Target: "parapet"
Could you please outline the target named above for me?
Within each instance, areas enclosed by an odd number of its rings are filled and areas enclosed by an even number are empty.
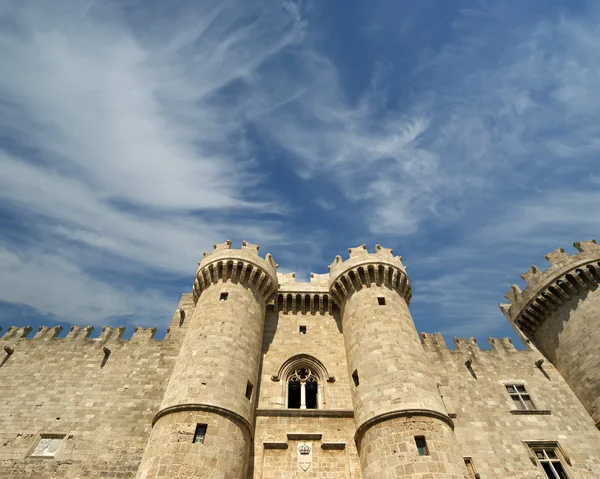
[[[332,297],[336,303],[341,304],[346,297],[370,284],[385,285],[399,292],[408,304],[412,296],[410,283],[400,256],[393,256],[393,249],[385,248],[377,244],[374,253],[369,253],[364,244],[354,248],[348,248],[350,258],[344,262],[340,256],[336,257],[329,267],[330,272],[329,287]]]
[[[205,252],[199,266],[193,286],[194,305],[203,291],[211,284],[220,281],[226,281],[239,282],[253,288],[267,300],[277,291],[278,281],[276,270],[278,266],[269,253],[263,258],[258,255],[259,246],[242,240],[241,249],[231,249],[231,239],[223,243],[214,245],[213,253]]]
[[[28,338],[32,330],[31,326],[20,327],[10,326],[0,340],[10,341],[23,340],[31,341],[48,340],[68,342],[86,340],[90,342],[127,341],[122,339],[124,333],[126,328],[124,326],[112,327],[107,326],[103,327],[100,335],[96,338],[89,337],[94,330],[94,326],[79,327],[81,326],[71,326],[69,331],[63,339],[57,337],[64,328],[60,325],[52,327],[40,326],[33,338]],[[136,327],[130,341],[140,342],[153,339],[157,328],[153,327],[148,328]]]
[[[491,350],[481,350],[475,337],[464,338],[454,337],[455,348],[455,352],[472,353],[480,352],[485,353],[519,352],[522,350],[517,350],[513,344],[511,338],[497,338],[489,337],[488,340]],[[423,331],[420,335],[422,345],[426,351],[446,352],[451,351],[447,346],[441,333],[424,333]]]
[[[595,285],[600,281],[600,249],[595,240],[573,243],[579,253],[570,256],[563,248],[559,248],[545,256],[552,266],[543,271],[532,265],[521,277],[527,282],[527,287],[523,291],[515,283],[505,296],[511,304],[499,304],[500,308],[510,322],[516,324],[524,333],[533,334],[545,319],[564,304],[568,300]]]

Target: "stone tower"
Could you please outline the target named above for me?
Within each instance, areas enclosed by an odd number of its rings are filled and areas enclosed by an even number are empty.
[[[355,437],[359,453],[363,479],[401,477],[420,472],[414,451],[416,441],[422,441],[419,445],[428,449],[428,454],[436,458],[436,464],[428,464],[429,471],[435,470],[440,478],[464,478],[466,473],[464,460],[459,452],[458,443],[453,431],[453,423],[446,411],[436,384],[429,374],[426,357],[408,308],[411,297],[411,286],[400,257],[394,257],[391,250],[377,245],[375,254],[369,254],[365,245],[349,249],[350,259],[344,262],[338,255],[330,267],[329,291],[341,310],[348,372],[354,381],[351,385],[357,431]]]
[[[184,477],[211,477],[234,478],[246,477],[253,432],[255,406],[266,305],[277,289],[276,265],[269,254],[264,260],[258,256],[258,246],[243,242],[241,250],[231,249],[231,241],[214,246],[214,253],[205,253],[197,272],[193,290],[195,308],[160,409],[153,420],[153,429],[136,478],[149,479]],[[200,446],[193,441],[199,425],[211,430]]]
[[[572,256],[560,248],[545,256],[552,266],[541,272],[534,264],[522,276],[528,285],[523,291],[514,283],[506,296],[511,304],[500,304],[501,309],[519,334],[534,345],[560,372],[600,428],[600,292],[598,285],[600,278],[600,247],[593,241],[573,243],[579,253]]]

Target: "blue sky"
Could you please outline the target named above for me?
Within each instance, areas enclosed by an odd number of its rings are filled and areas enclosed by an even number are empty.
[[[533,263],[545,270],[547,252],[599,236],[600,172],[600,9],[596,2],[376,1],[173,1],[109,0],[52,2],[5,0],[0,7],[0,302],[0,326],[64,324],[93,325],[100,331],[102,325],[157,326],[163,335],[182,291],[190,290],[198,259],[217,242],[246,240],[261,245],[261,253],[272,252],[282,272],[296,271],[299,280],[307,280],[310,272],[323,273],[337,253],[346,258],[348,246],[381,244],[403,256],[415,291],[411,310],[419,331],[441,331],[450,343],[452,336],[475,336],[484,346],[488,336],[515,336],[497,306],[510,286]]]

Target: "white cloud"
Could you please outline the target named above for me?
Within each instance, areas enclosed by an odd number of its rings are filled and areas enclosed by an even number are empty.
[[[0,142],[0,197],[7,208],[17,210],[36,223],[36,235],[45,240],[19,246],[19,255],[4,248],[2,258],[13,266],[0,270],[0,300],[26,304],[70,321],[93,320],[132,312],[155,319],[164,316],[173,303],[142,284],[128,290],[101,280],[86,271],[97,267],[192,275],[198,258],[216,241],[231,236],[256,241],[267,238],[271,244],[287,241],[276,222],[247,217],[230,224],[236,210],[284,212],[270,192],[258,187],[264,180],[253,169],[255,164],[245,136],[245,121],[229,98],[220,96],[220,90],[254,76],[259,67],[302,36],[302,24],[293,8],[258,13],[229,0],[194,6],[193,11],[171,11],[158,22],[137,12],[136,22],[147,21],[141,28],[129,22],[113,3],[101,2],[83,6],[75,1],[57,5],[14,2],[1,10],[0,55],[9,66],[0,76],[0,129],[12,143]],[[34,298],[24,292],[40,281],[51,286]],[[73,242],[92,248],[95,254],[72,248]]]

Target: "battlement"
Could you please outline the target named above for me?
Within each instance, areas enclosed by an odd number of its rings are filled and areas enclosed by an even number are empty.
[[[437,333],[421,333],[420,337],[422,345],[426,351],[450,352],[449,351],[472,353],[478,352],[485,353],[512,352],[520,352],[515,347],[510,338],[497,338],[489,337],[488,342],[490,346],[491,350],[481,350],[475,337],[465,338],[454,337],[453,340],[455,344],[455,350],[449,349],[441,333]]]
[[[33,328],[30,326],[20,327],[12,326],[8,328],[4,335],[0,337],[0,341],[15,341],[19,340],[36,341],[50,340],[67,342],[85,340],[92,342],[123,341],[140,342],[154,339],[157,328],[153,327],[146,328],[136,327],[130,339],[121,339],[126,329],[124,326],[113,327],[105,326],[97,338],[89,338],[95,328],[92,326],[79,327],[81,326],[71,326],[69,331],[63,339],[57,337],[63,329],[61,325],[51,327],[40,326],[37,332],[30,338],[30,334]],[[170,336],[167,333],[166,340]]]
[[[344,261],[339,254],[329,266],[330,273],[329,286],[332,297],[337,304],[341,304],[344,298],[363,287],[371,284],[384,285],[396,290],[402,295],[408,305],[412,296],[410,283],[400,256],[393,256],[393,250],[377,244],[374,253],[369,253],[365,244],[349,249],[349,259]]]
[[[530,334],[534,333],[545,319],[564,304],[564,302],[597,285],[600,280],[600,249],[595,240],[573,243],[579,253],[570,256],[563,248],[559,248],[544,257],[550,262],[550,267],[542,271],[533,264],[521,277],[527,282],[527,287],[523,291],[518,285],[513,284],[505,296],[511,304],[499,304],[500,309],[512,323],[516,323],[520,329]]]
[[[223,243],[214,245],[214,251],[204,253],[199,265],[193,287],[193,293],[194,303],[196,303],[201,293],[211,284],[220,281],[226,281],[239,282],[253,288],[268,300],[277,290],[278,280],[276,271],[278,266],[273,259],[271,254],[267,254],[264,259],[258,255],[259,246],[242,240],[241,249],[231,249],[232,241],[228,240]]]

